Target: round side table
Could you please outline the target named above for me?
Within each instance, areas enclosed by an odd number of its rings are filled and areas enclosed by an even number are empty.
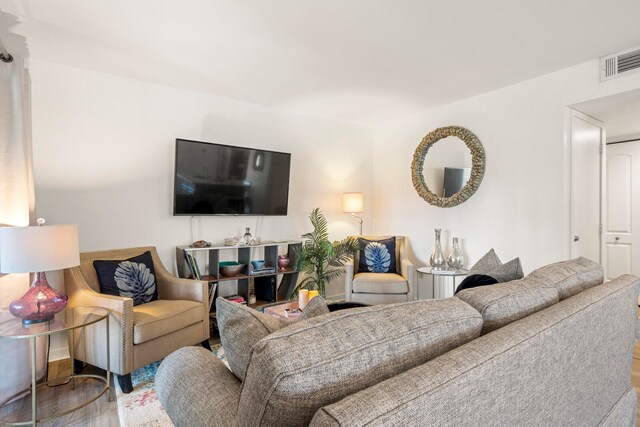
[[[440,269],[432,267],[422,267],[417,269],[418,277],[420,278],[424,275],[431,276],[432,296],[433,298],[435,291],[435,277],[448,277],[452,278],[453,293],[455,293],[457,286],[456,281],[458,277],[465,276],[469,274],[469,270],[461,269]],[[420,289],[420,285],[417,288],[417,299],[420,299],[419,293]]]
[[[23,325],[20,319],[16,318],[0,323],[0,339],[28,339],[30,348],[31,380],[30,390],[31,394],[31,420],[27,421],[11,422],[0,420],[0,424],[13,425],[29,425],[36,426],[40,422],[59,417],[85,407],[106,393],[111,402],[110,381],[110,375],[109,320],[110,310],[99,307],[66,307],[63,312],[67,321],[55,320],[27,325]],[[70,381],[74,390],[76,378],[92,378],[103,382],[104,386],[97,395],[74,407],[62,411],[53,416],[37,419],[36,393],[38,388],[66,380]],[[105,375],[85,374],[75,374],[73,361],[74,357],[73,349],[75,330],[95,324],[101,321],[106,321],[106,340],[107,366]],[[71,339],[72,344],[69,348],[72,370],[71,375],[44,382],[37,384],[36,349],[36,339],[40,337],[48,337],[57,333],[66,333]],[[8,398],[4,406],[27,390],[23,390]]]

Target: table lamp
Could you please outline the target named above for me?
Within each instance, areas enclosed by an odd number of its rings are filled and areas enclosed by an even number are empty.
[[[360,235],[362,235],[363,227],[363,217],[355,214],[364,212],[364,198],[363,193],[359,192],[352,192],[350,193],[343,193],[343,213],[349,213],[355,218],[359,218],[360,230]]]
[[[79,265],[79,251],[77,225],[64,225],[44,226],[44,219],[38,219],[39,226],[0,228],[0,273],[35,273],[33,282],[25,295],[10,304],[9,309],[12,315],[21,319],[24,325],[49,321],[66,306],[68,297],[49,286],[46,276],[45,271],[59,270]]]

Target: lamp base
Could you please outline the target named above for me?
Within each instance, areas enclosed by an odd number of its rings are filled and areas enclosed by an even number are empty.
[[[18,318],[22,319],[23,325],[46,322],[52,320],[55,314],[66,308],[68,297],[54,289],[49,285],[44,272],[37,272],[35,276],[34,280],[27,293],[17,300],[12,302],[9,307],[11,314]]]

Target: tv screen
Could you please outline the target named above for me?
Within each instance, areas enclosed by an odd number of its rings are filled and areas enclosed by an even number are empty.
[[[176,139],[175,175],[174,188],[174,215],[287,215],[290,166],[291,154],[278,152],[187,140]]]

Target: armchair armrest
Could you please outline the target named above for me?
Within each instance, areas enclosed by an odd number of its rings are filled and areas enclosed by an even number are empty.
[[[159,298],[166,300],[187,300],[208,303],[208,284],[206,281],[202,281],[180,278],[170,275],[163,275],[160,271],[156,271]]]
[[[401,274],[407,281],[409,290],[408,295],[408,301],[413,301],[415,298],[415,269],[413,263],[407,258],[401,258]]]
[[[345,293],[344,297],[346,301],[352,301],[352,288],[354,272],[354,260],[350,260],[345,263]]]
[[[64,270],[65,288],[69,297],[68,307],[102,307],[110,310],[109,325],[111,368],[113,372],[123,375],[129,373],[133,368],[133,299],[98,293],[89,287],[84,278],[79,267]],[[75,358],[106,370],[105,330],[106,326],[102,321],[86,329],[84,337],[81,341],[77,335],[74,345]]]

